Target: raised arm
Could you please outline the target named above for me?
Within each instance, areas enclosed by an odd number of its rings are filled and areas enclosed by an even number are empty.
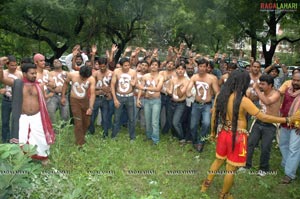
[[[8,78],[4,76],[3,66],[4,65],[0,66],[0,82],[1,82],[6,85],[13,86],[14,80],[12,78]]]
[[[259,99],[266,105],[270,105],[278,101],[279,99],[280,101],[280,94],[277,90],[275,94],[270,97],[267,97],[261,92],[257,83],[256,82],[253,86],[254,89],[257,94]]]
[[[91,60],[92,68],[94,68],[95,64],[95,56],[97,52],[97,46],[96,45],[92,45],[91,50],[91,54],[90,52],[91,56]]]

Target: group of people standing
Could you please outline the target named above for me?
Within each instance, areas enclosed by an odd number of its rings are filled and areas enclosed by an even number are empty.
[[[260,165],[261,173],[270,171],[269,162],[272,142],[279,127],[278,123],[282,123],[279,144],[283,157],[282,165],[285,169],[284,183],[289,183],[293,180],[300,160],[300,148],[294,143],[299,140],[299,127],[295,122],[300,120],[300,113],[295,113],[299,110],[300,98],[300,72],[295,70],[292,79],[286,82],[279,88],[286,77],[279,77],[278,69],[273,65],[265,69],[265,74],[261,74],[260,63],[253,60],[249,67],[249,71],[237,68],[236,59],[231,63],[226,62],[226,55],[221,58],[217,55],[211,60],[204,56],[188,51],[184,56],[184,44],[177,48],[169,47],[166,61],[160,62],[157,48],[150,53],[143,48],[132,49],[127,48],[118,62],[113,59],[118,46],[113,45],[110,51],[106,51],[106,57],[95,58],[98,49],[95,45],[91,47],[90,58],[80,50],[80,46],[76,45],[66,59],[68,71],[62,70],[62,64],[57,58],[53,62],[53,71],[45,70],[45,57],[37,52],[32,59],[23,59],[19,71],[16,60],[12,55],[1,59],[0,80],[6,87],[2,90],[2,141],[23,144],[37,145],[37,153],[36,157],[47,163],[49,152],[49,145],[55,142],[55,134],[52,126],[57,120],[55,111],[59,110],[61,119],[67,122],[71,116],[74,122],[75,143],[81,148],[85,143],[86,132],[95,133],[95,122],[100,111],[102,120],[103,138],[108,137],[111,128],[111,138],[116,140],[122,124],[127,123],[130,141],[134,142],[136,135],[135,129],[138,121],[141,128],[145,129],[144,141],[150,141],[155,145],[159,144],[161,133],[166,134],[171,131],[181,145],[192,143],[196,151],[202,152],[206,141],[211,137],[217,137],[216,159],[211,166],[209,176],[202,182],[201,189],[204,193],[210,185],[217,171],[226,160],[226,173],[220,198],[230,197],[229,192],[233,182],[234,172],[240,167],[250,168],[252,164],[252,158],[254,150],[260,139],[262,147]],[[12,111],[12,129],[9,128],[9,119]],[[251,120],[250,115],[254,117],[253,125],[249,125]],[[285,75],[287,69],[281,66]],[[130,57],[125,56],[131,51]],[[213,67],[217,63],[219,67]],[[280,63],[277,58],[276,64]]]

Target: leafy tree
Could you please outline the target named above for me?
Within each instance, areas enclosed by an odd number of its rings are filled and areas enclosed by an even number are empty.
[[[262,12],[260,9],[260,2],[255,1],[241,0],[236,1],[230,0],[223,2],[224,9],[227,13],[228,21],[227,25],[230,27],[238,25],[240,26],[242,35],[244,33],[252,39],[252,51],[251,55],[256,58],[256,42],[261,42],[266,65],[270,65],[277,46],[280,42],[285,41],[292,43],[300,41],[300,37],[296,34],[279,36],[276,31],[276,27],[281,23],[295,23],[299,24],[299,10],[295,13],[288,13],[284,11],[274,11]],[[266,49],[269,44],[270,48]]]
[[[79,35],[83,28],[85,22],[84,19],[84,10],[87,6],[89,0],[81,0],[83,1],[75,0],[70,1],[58,0],[53,0],[49,1],[43,0],[17,0],[6,2],[2,5],[6,9],[0,9],[0,13],[1,17],[0,22],[0,29],[5,30],[23,37],[41,42],[46,42],[52,50],[54,54],[51,60],[52,60],[61,56],[75,40]]]

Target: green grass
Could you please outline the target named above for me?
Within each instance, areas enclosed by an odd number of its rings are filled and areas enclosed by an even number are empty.
[[[79,151],[74,144],[74,137],[72,127],[64,129],[57,137],[57,141],[51,148],[51,165],[46,169],[50,170],[54,168],[59,171],[66,171],[70,174],[63,175],[66,179],[61,181],[62,187],[69,188],[73,188],[74,197],[83,198],[175,198],[217,198],[218,194],[222,187],[223,181],[223,175],[216,176],[215,180],[208,192],[204,194],[200,193],[199,187],[201,182],[206,176],[209,168],[215,156],[215,143],[207,143],[203,153],[198,153],[193,149],[191,145],[180,146],[177,140],[168,135],[161,136],[161,140],[158,146],[154,146],[149,142],[143,142],[144,134],[137,127],[137,138],[134,143],[130,143],[127,129],[123,128],[119,134],[117,140],[103,139],[100,134],[100,128],[97,128],[97,134],[86,136],[86,143],[83,150]],[[279,183],[284,174],[280,166],[280,162],[281,158],[279,149],[273,148],[271,160],[271,168],[278,174],[262,177],[245,173],[236,175],[235,182],[231,191],[236,198],[245,198],[249,199],[264,198],[297,198],[300,190],[299,180],[297,180],[290,185],[280,185]],[[254,162],[254,166],[257,166],[259,162],[259,152],[258,148],[255,153]],[[225,169],[224,165],[221,170]]]
[[[98,127],[95,135],[88,135],[83,150],[79,150],[74,144],[73,126],[66,126],[57,136],[56,143],[51,146],[51,153],[50,157],[51,163],[35,176],[30,176],[33,185],[32,189],[26,191],[22,190],[15,193],[15,198],[26,198],[25,196],[32,198],[113,198],[129,199],[144,198],[188,199],[211,198],[217,198],[223,183],[223,175],[216,176],[215,180],[209,190],[205,194],[201,193],[199,187],[215,157],[215,143],[206,143],[203,153],[199,153],[194,150],[191,145],[180,146],[177,140],[172,138],[170,134],[161,136],[161,142],[156,146],[152,145],[151,142],[144,142],[144,133],[137,127],[137,138],[134,143],[130,143],[127,129],[123,128],[119,134],[117,140],[103,139],[101,133],[101,129]],[[284,174],[280,166],[281,157],[279,149],[273,148],[271,159],[271,169],[276,171],[277,175],[271,175],[263,177],[246,173],[240,173],[236,175],[234,184],[231,192],[235,198],[255,199],[272,198],[300,198],[299,194],[300,188],[298,179],[289,185],[281,185],[279,183]],[[253,165],[257,168],[259,161],[259,149],[256,149]],[[221,170],[225,169],[224,165]]]

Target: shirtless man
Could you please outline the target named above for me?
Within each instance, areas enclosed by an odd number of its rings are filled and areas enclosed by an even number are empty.
[[[140,98],[139,98],[141,102],[141,107],[136,106],[135,113],[136,124],[139,120],[140,126],[140,127],[144,129],[146,128],[144,110],[144,97],[145,93],[143,92],[142,91]],[[140,62],[141,68],[140,72],[137,71],[137,84],[136,88],[134,92],[135,98],[135,103],[137,100],[137,98],[139,91],[138,87],[140,86],[144,87],[141,85],[143,76],[147,73],[148,73],[149,67],[149,63],[146,61],[144,60]],[[136,102],[135,104],[137,104]]]
[[[55,117],[57,109],[61,110],[60,111],[60,115],[62,120],[66,122],[68,121],[70,115],[69,108],[69,100],[66,100],[66,104],[64,105],[61,104],[61,98],[62,88],[67,76],[67,72],[62,70],[62,64],[59,59],[54,59],[53,64],[54,70],[50,72],[49,77],[49,82],[54,82],[51,84],[55,85],[51,88],[47,88],[49,89],[51,93],[51,97],[47,99],[47,106],[48,110],[52,123],[55,123],[56,121]]]
[[[8,85],[4,85],[6,86],[1,90],[1,94],[3,94],[1,108],[2,132],[2,143],[4,143],[8,142],[11,137],[12,137],[10,133],[10,120],[12,109],[12,87]],[[18,70],[17,69],[17,65],[16,58],[13,56],[7,56],[8,60],[6,64],[7,65],[7,69],[3,71],[4,78],[18,79],[22,79],[22,72]]]
[[[259,101],[257,94],[254,89],[253,87],[254,83],[259,83],[259,77],[261,76],[261,72],[260,70],[261,66],[260,62],[256,61],[254,61],[252,65],[250,67],[250,76],[251,80],[250,81],[249,88],[246,93],[249,98],[257,105],[258,105],[258,99]]]
[[[195,100],[192,106],[191,119],[191,132],[193,137],[193,141],[194,147],[198,152],[202,152],[204,147],[205,139],[207,135],[209,130],[211,117],[212,99],[213,95],[216,95],[219,91],[218,81],[216,76],[207,73],[208,60],[204,59],[199,59],[201,60],[197,60],[198,68],[198,73],[193,75],[189,83],[187,90],[187,96],[189,97],[192,95],[191,90],[194,85],[196,89],[196,93]],[[201,129],[200,136],[198,136],[198,127],[201,119]]]
[[[180,62],[180,63],[176,65],[176,77],[172,78],[170,84],[170,90],[168,90],[169,94],[172,96],[171,101],[171,110],[172,122],[172,126],[175,130],[176,134],[176,136],[179,140],[180,144],[184,144],[185,142],[184,134],[182,124],[182,116],[185,109],[186,101],[186,90],[189,83],[189,78],[185,77],[186,66],[184,62]]]
[[[221,77],[218,81],[220,87],[226,82],[229,76],[233,70],[237,69],[237,64],[231,63],[229,63],[227,67],[227,71],[226,69],[227,72],[221,76]]]
[[[131,141],[135,140],[135,125],[134,110],[135,108],[133,91],[136,84],[137,79],[137,75],[135,70],[131,69],[130,63],[129,59],[125,58],[121,58],[120,63],[121,68],[115,69],[112,77],[111,86],[111,90],[115,108],[114,123],[112,131],[112,138],[116,137],[120,129],[121,121],[121,116],[124,105],[127,109],[128,121],[129,133]]]
[[[145,74],[142,79],[140,90],[137,99],[137,106],[140,108],[142,104],[140,100],[142,94],[144,91],[144,109],[146,125],[146,140],[152,140],[155,145],[158,144],[159,140],[159,123],[161,103],[160,92],[162,88],[163,82],[163,76],[159,74],[158,69],[159,71],[160,63],[157,59],[152,59],[150,63],[150,73]]]
[[[166,62],[166,70],[162,71],[159,72],[159,74],[163,76],[164,80],[163,85],[161,92],[161,122],[161,129],[163,134],[167,134],[169,131],[171,127],[172,123],[171,108],[171,96],[167,93],[167,89],[169,86],[170,81],[173,77],[177,76],[176,75],[174,64],[174,61],[170,61],[172,60]]]
[[[111,93],[111,89],[110,85],[112,77],[113,72],[107,68],[107,59],[105,58],[100,58],[95,62],[98,62],[99,66],[99,70],[95,71],[93,75],[96,81],[96,89],[95,91],[96,97],[93,109],[93,111],[89,128],[89,132],[93,134],[94,134],[95,130],[94,123],[98,115],[99,109],[100,107],[103,124],[103,128],[104,132],[103,137],[108,137],[108,129],[111,128],[112,122],[112,118],[114,107]]]
[[[250,169],[252,166],[252,159],[254,152],[254,150],[258,143],[261,138],[261,150],[259,171],[258,174],[263,177],[269,170],[269,162],[272,144],[273,139],[276,135],[277,128],[278,128],[277,124],[266,123],[258,119],[256,119],[252,128],[250,135],[248,139],[247,156],[246,169]],[[261,111],[266,114],[275,116],[279,116],[280,102],[280,93],[274,89],[274,81],[272,76],[268,75],[262,75],[259,79],[259,84],[255,83],[253,86],[255,91],[260,99],[260,103]]]
[[[36,67],[37,75],[36,80],[42,85],[44,90],[45,90],[46,92],[49,81],[49,71],[47,70],[45,70],[45,59],[44,55],[38,53],[34,55],[33,59],[35,64],[37,68]]]
[[[26,144],[37,145],[37,154],[31,158],[42,160],[42,164],[47,164],[48,160],[50,145],[54,143],[55,136],[47,110],[46,105],[44,98],[44,93],[40,84],[36,81],[37,71],[36,66],[31,63],[22,64],[23,80],[8,78],[3,78],[3,69],[4,68],[0,67],[0,81],[9,86],[13,86],[13,100],[12,104],[19,107],[18,114],[18,116],[12,116],[19,118],[19,121],[15,121],[18,123],[12,125],[19,125],[18,131],[19,133],[19,138],[18,142],[22,145]]]
[[[79,145],[80,149],[85,142],[85,135],[87,130],[90,123],[90,117],[92,114],[95,98],[95,80],[92,76],[92,68],[87,66],[82,66],[79,71],[70,72],[67,77],[66,81],[64,83],[62,90],[61,101],[62,105],[66,105],[66,98],[65,94],[69,84],[71,80],[72,86],[70,96],[70,100],[71,110],[73,115],[75,128],[74,126],[75,144]],[[88,89],[90,91],[90,95],[88,98]]]

